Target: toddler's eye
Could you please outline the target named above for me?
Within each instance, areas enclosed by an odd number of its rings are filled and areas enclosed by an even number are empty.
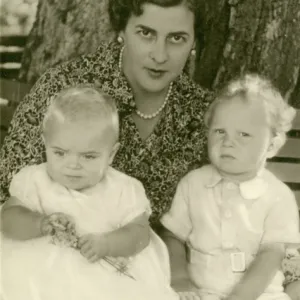
[[[87,154],[82,156],[84,157],[83,158],[87,160],[91,160],[96,159],[97,156],[96,155]]]
[[[245,137],[250,137],[250,134],[249,134],[245,132],[241,132],[240,135],[240,136]]]

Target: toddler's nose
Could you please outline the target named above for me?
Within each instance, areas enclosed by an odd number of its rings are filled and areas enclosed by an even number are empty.
[[[233,145],[233,139],[229,134],[225,134],[223,138],[223,146],[228,147],[234,146]]]

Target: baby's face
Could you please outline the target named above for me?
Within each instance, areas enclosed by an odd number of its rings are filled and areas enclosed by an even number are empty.
[[[264,162],[271,142],[271,132],[266,119],[265,110],[262,103],[256,102],[254,103],[244,102],[238,96],[232,100],[222,103],[216,107],[209,130],[208,137],[208,147],[210,159],[213,165],[215,165],[222,175],[233,180],[241,181],[250,179],[254,177]]]
[[[108,166],[111,162],[115,153],[114,148],[114,144],[111,132],[107,129],[103,129],[103,125],[95,122],[88,124],[68,123],[64,124],[58,122],[52,124],[45,137],[45,141],[47,160],[47,169],[50,176],[53,180],[70,189],[79,190],[92,186],[99,182],[103,177]]]

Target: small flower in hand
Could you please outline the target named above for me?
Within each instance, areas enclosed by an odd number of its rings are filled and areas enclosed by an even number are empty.
[[[80,248],[80,253],[92,263],[97,261],[107,255],[107,242],[106,238],[102,235],[92,234],[86,234],[79,238],[78,245],[79,250]]]
[[[42,235],[54,235],[56,230],[74,230],[75,226],[75,225],[71,217],[63,213],[53,213],[42,218],[40,227]]]

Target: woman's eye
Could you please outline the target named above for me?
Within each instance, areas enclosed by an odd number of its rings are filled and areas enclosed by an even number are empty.
[[[170,38],[172,43],[180,43],[184,41],[184,37],[180,35],[175,35]]]
[[[150,31],[146,29],[143,29],[139,31],[140,35],[147,38],[151,37],[152,35],[151,31]]]

